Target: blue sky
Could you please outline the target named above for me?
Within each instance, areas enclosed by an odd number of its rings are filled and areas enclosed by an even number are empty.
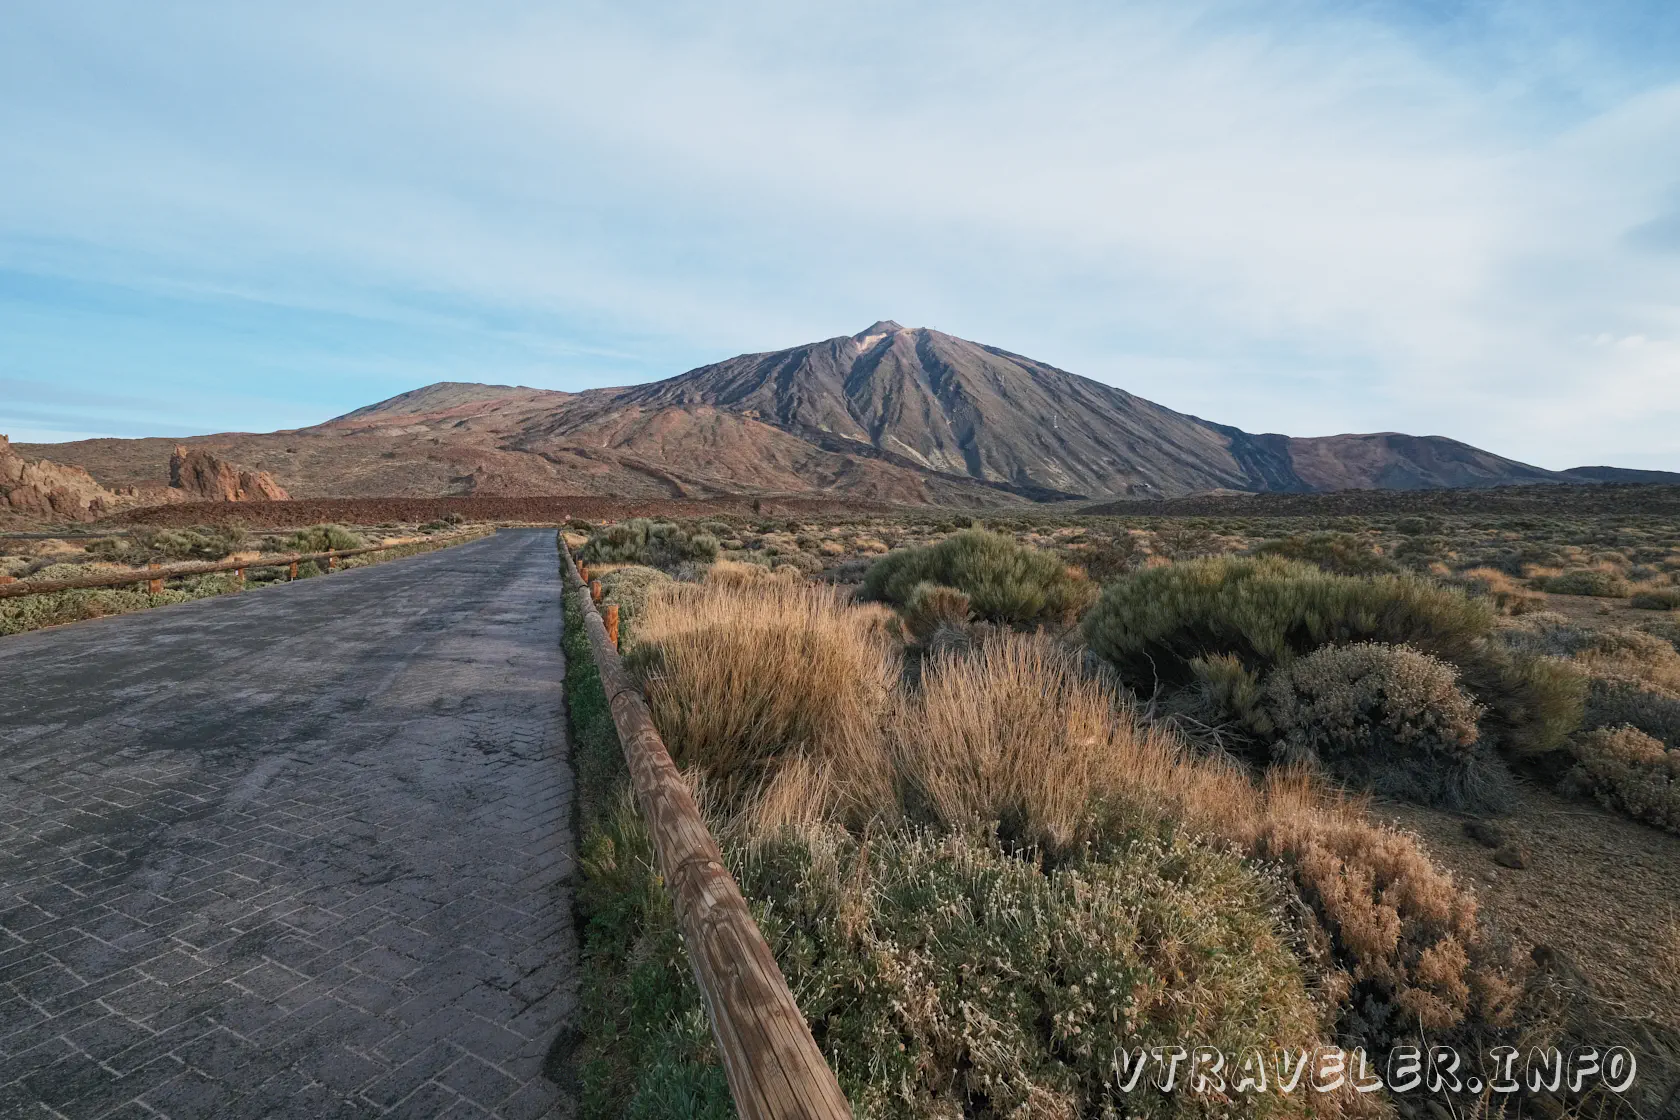
[[[1362,3],[764,4],[127,4],[11,5],[0,34],[0,430],[22,441],[301,427],[431,380],[477,380],[569,389],[651,380],[732,355],[854,332],[882,317],[1012,349],[1223,423],[1302,435],[1385,429],[1448,435],[1550,468],[1597,462],[1680,470],[1680,5],[1664,0]]]

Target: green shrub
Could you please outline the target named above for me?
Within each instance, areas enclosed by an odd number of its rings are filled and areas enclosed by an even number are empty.
[[[1623,597],[1628,595],[1630,590],[1627,581],[1617,573],[1602,569],[1576,569],[1545,579],[1541,589],[1553,594],[1601,597]]]
[[[286,548],[293,552],[310,553],[354,549],[367,547],[369,542],[358,533],[336,524],[317,524],[293,533],[286,542]]]
[[[1193,561],[1142,571],[1108,586],[1083,623],[1083,632],[1095,654],[1117,667],[1127,681],[1151,690],[1156,683],[1179,687],[1193,682],[1192,659],[1230,653],[1248,668],[1262,672],[1323,645],[1371,641],[1409,645],[1456,664],[1475,658],[1494,621],[1489,606],[1417,577],[1389,575],[1363,578],[1334,575],[1302,562],[1275,557],[1250,558],[1233,557]]]
[[[1464,686],[1487,710],[1482,731],[1491,744],[1518,754],[1556,750],[1579,724],[1580,684],[1573,674],[1529,652],[1515,652],[1492,640],[1495,616],[1489,604],[1415,575],[1339,576],[1306,564],[1274,557],[1201,560],[1146,570],[1110,585],[1082,624],[1092,651],[1118,669],[1124,682],[1145,693],[1206,687],[1194,662],[1228,655],[1257,677],[1320,647],[1370,641],[1409,646],[1454,665]]]
[[[584,564],[631,564],[660,568],[672,568],[683,563],[710,563],[718,557],[719,545],[716,537],[675,523],[654,521],[644,518],[636,518],[597,530],[578,552],[577,559]]]
[[[1459,808],[1487,803],[1489,781],[1484,761],[1477,757],[1479,706],[1458,687],[1456,670],[1446,663],[1404,646],[1363,643],[1344,646],[1327,646],[1281,667],[1265,682],[1267,711],[1278,733],[1272,752],[1278,761],[1321,766],[1353,784],[1432,805]]]
[[[634,565],[609,571],[600,577],[603,594],[603,603],[617,603],[620,609],[620,646],[625,649],[634,644],[635,623],[643,609],[648,595],[656,588],[673,582],[671,576],[656,568]]]
[[[1638,609],[1663,611],[1680,609],[1680,588],[1666,589],[1643,590],[1632,597],[1631,606]]]
[[[1277,929],[1270,887],[1231,853],[1182,840],[1140,841],[1049,871],[987,839],[888,832],[863,843],[840,831],[809,831],[768,838],[734,863],[779,962],[858,1116],[912,1120],[955,1117],[1203,1116],[1219,1106],[1186,1093],[1118,1093],[1111,1063],[1117,1051],[1196,1040],[1232,1053],[1251,1047],[1313,1046],[1317,1021],[1297,963]],[[1244,1115],[1300,1113],[1315,1103],[1272,1094],[1244,1107]]]
[[[1671,832],[1680,833],[1680,750],[1666,749],[1661,741],[1631,726],[1595,729],[1582,736],[1576,745],[1577,766],[1567,779],[1566,788],[1593,795],[1605,806]]]
[[[955,588],[969,596],[974,615],[988,621],[1022,627],[1071,623],[1095,595],[1095,588],[1082,573],[1071,571],[1057,555],[1024,545],[1005,535],[984,530],[965,530],[928,547],[900,549],[878,560],[864,576],[862,597],[904,607],[918,584],[932,583]]]
[[[1252,550],[1256,556],[1277,556],[1306,562],[1332,573],[1346,575],[1372,575],[1395,570],[1395,565],[1381,554],[1369,537],[1344,532],[1316,532],[1263,542]]]
[[[969,596],[954,588],[926,582],[918,584],[912,591],[902,611],[907,629],[918,641],[926,641],[943,627],[960,628],[970,620],[972,608]]]

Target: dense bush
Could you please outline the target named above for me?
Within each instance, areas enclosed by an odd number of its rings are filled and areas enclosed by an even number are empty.
[[[1393,551],[1393,559],[1405,567],[1420,571],[1426,570],[1438,563],[1442,563],[1452,555],[1452,547],[1447,539],[1437,536],[1412,536],[1400,542]]]
[[[1139,842],[1096,859],[1046,870],[991,841],[970,836],[888,833],[863,842],[833,829],[783,834],[760,843],[739,865],[744,893],[763,902],[761,923],[858,1116],[887,1120],[960,1117],[1202,1116],[1219,1114],[1231,1106],[1187,1093],[1117,1092],[1111,1064],[1118,1050],[1197,1041],[1234,1053],[1247,1048],[1311,1047],[1318,1038],[1316,1016],[1296,963],[1271,917],[1272,901],[1260,879],[1229,853],[1184,840]],[[1338,1101],[1272,1096],[1251,1114],[1335,1115]]]
[[[1632,674],[1612,671],[1592,672],[1588,680],[1584,727],[1590,730],[1628,726],[1667,744],[1680,746],[1680,692],[1656,684]]]
[[[1284,861],[1331,943],[1328,950],[1343,972],[1327,993],[1342,1007],[1338,1033],[1379,1049],[1418,1031],[1451,1028],[1468,1020],[1495,1026],[1508,1023],[1520,991],[1479,936],[1476,899],[1434,866],[1413,837],[1390,828],[1375,826],[1352,812],[1302,809],[1269,813],[1253,844],[1254,853]]]
[[[587,564],[631,564],[662,568],[672,568],[683,563],[709,563],[718,557],[719,545],[716,536],[677,523],[653,521],[645,518],[636,518],[597,530],[576,556],[579,562]]]
[[[1680,833],[1680,750],[1666,748],[1663,742],[1636,728],[1625,726],[1588,731],[1576,744],[1577,766],[1566,781],[1566,788],[1596,796],[1606,806],[1669,831]]]
[[[1542,586],[1545,591],[1554,594],[1601,597],[1623,597],[1629,594],[1630,588],[1625,578],[1613,571],[1595,568],[1591,569],[1577,569],[1544,579]]]
[[[1057,555],[1021,544],[1008,536],[984,530],[966,530],[927,547],[902,549],[873,564],[864,578],[862,597],[903,607],[918,584],[931,583],[952,587],[969,596],[974,615],[987,621],[1022,627],[1071,624],[1095,595],[1095,588],[1082,572],[1070,569]]]
[[[968,622],[972,614],[972,604],[969,596],[962,591],[937,584],[924,582],[917,585],[908,596],[902,612],[906,627],[917,640],[926,641],[942,628],[960,628]]]
[[[1278,736],[1272,750],[1279,761],[1324,766],[1333,774],[1380,792],[1457,808],[1483,805],[1488,797],[1486,768],[1477,755],[1479,707],[1458,687],[1456,671],[1450,665],[1404,646],[1363,643],[1345,646],[1327,646],[1283,666],[1269,677],[1265,686],[1266,706]]]
[[[1146,570],[1110,585],[1082,625],[1093,652],[1119,669],[1123,680],[1143,692],[1207,689],[1205,667],[1209,658],[1230,657],[1256,677],[1322,646],[1368,641],[1411,646],[1458,668],[1464,687],[1487,709],[1483,733],[1502,750],[1526,754],[1556,750],[1579,724],[1580,688],[1577,678],[1532,653],[1515,652],[1491,640],[1495,617],[1490,603],[1412,575],[1339,576],[1296,561],[1263,557],[1211,559]]]
[[[1209,559],[1144,570],[1108,586],[1082,625],[1092,649],[1134,683],[1182,686],[1193,682],[1192,660],[1210,655],[1231,654],[1250,669],[1265,670],[1324,645],[1368,641],[1410,645],[1456,664],[1476,656],[1494,621],[1489,606],[1417,577],[1391,575],[1363,578],[1334,575],[1302,562],[1266,557]]]
[[[672,583],[672,578],[660,569],[631,565],[609,571],[600,577],[603,594],[602,603],[616,603],[619,607],[620,647],[627,650],[634,645],[637,624],[649,595],[657,588]]]
[[[1306,562],[1332,573],[1346,575],[1370,575],[1393,571],[1396,565],[1383,556],[1369,537],[1344,532],[1318,532],[1262,542],[1252,550],[1255,555],[1282,557]]]

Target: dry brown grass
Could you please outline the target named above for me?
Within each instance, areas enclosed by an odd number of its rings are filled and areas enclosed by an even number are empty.
[[[702,771],[731,805],[757,787],[773,803],[780,789],[811,783],[816,805],[831,809],[841,806],[840,786],[871,786],[871,770],[879,770],[877,741],[900,674],[899,654],[881,610],[846,608],[837,589],[773,576],[750,576],[737,564],[713,583],[669,585],[651,594],[639,619],[631,666],[641,677],[656,721],[679,764]]]
[[[1505,572],[1488,566],[1466,570],[1454,579],[1474,595],[1490,599],[1501,614],[1516,616],[1544,609],[1546,601],[1545,595],[1524,586]]]

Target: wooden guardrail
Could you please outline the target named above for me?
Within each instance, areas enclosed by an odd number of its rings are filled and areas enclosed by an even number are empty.
[[[288,567],[288,579],[297,579],[297,567],[300,563],[325,560],[331,571],[342,558],[429,543],[446,544],[455,539],[452,535],[427,540],[314,553],[287,553],[249,559],[230,560],[163,567],[155,565],[148,568],[66,580],[34,581],[23,579],[0,583],[0,600],[70,590],[89,589],[145,583],[153,595],[162,590],[162,583],[167,579],[236,570],[242,580],[244,569],[262,567]]]
[[[723,1062],[732,1097],[742,1120],[850,1120],[852,1113],[776,963],[693,798],[656,729],[642,693],[622,668],[616,645],[563,541],[559,541],[566,592],[576,595],[583,608],[585,626],[628,768],[636,801],[649,829],[659,868],[673,900],[676,916]]]

